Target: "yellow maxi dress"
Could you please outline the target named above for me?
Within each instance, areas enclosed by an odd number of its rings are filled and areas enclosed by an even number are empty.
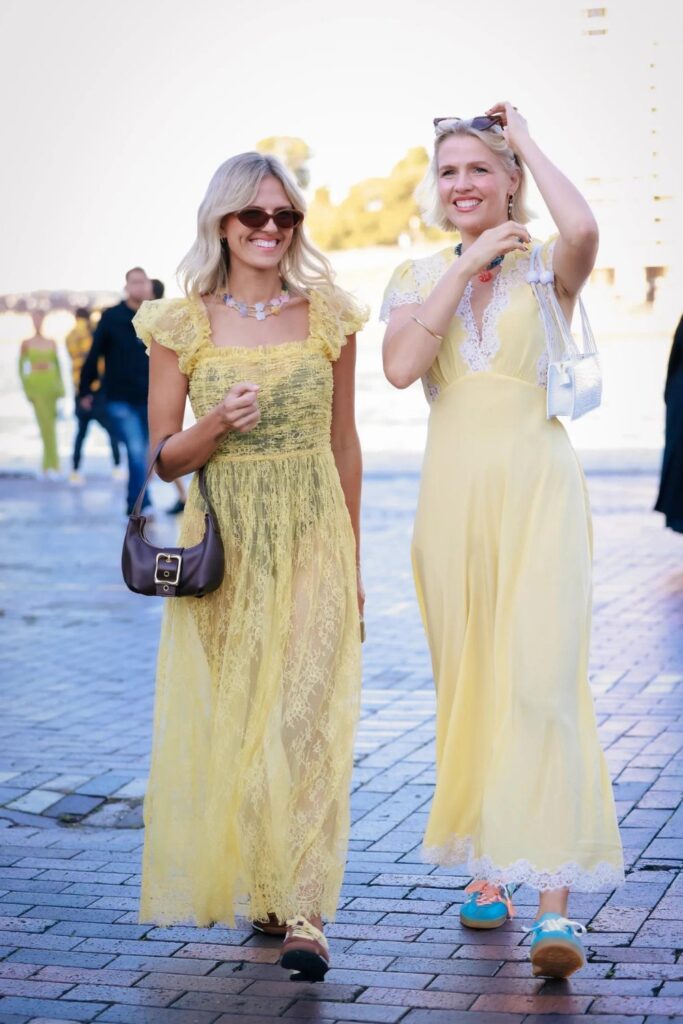
[[[430,648],[437,693],[437,782],[424,842],[425,859],[444,865],[467,862],[471,875],[494,882],[526,883],[540,890],[568,886],[581,890],[611,888],[623,881],[623,860],[609,775],[599,743],[588,673],[591,602],[592,535],[587,486],[563,424],[545,416],[547,361],[543,330],[536,300],[526,280],[530,255],[520,252],[505,257],[479,332],[471,309],[471,284],[467,287],[435,361],[422,382],[431,408],[413,542],[413,562],[418,598]],[[385,320],[397,305],[424,301],[455,257],[451,248],[398,266],[386,290],[382,314]],[[552,241],[544,244],[544,264],[552,260]]]
[[[366,318],[361,311],[340,322],[321,290],[310,293],[309,338],[271,347],[215,347],[203,303],[188,298],[144,302],[134,321],[136,332],[147,344],[152,339],[178,353],[180,371],[188,376],[190,401],[197,419],[209,412],[235,383],[246,380],[260,384],[261,422],[248,434],[229,433],[206,465],[208,489],[216,510],[226,554],[226,574],[220,589],[202,598],[173,599],[166,602],[159,650],[151,775],[146,797],[141,920],[161,923],[234,921],[236,913],[258,918],[274,912],[281,920],[299,913],[334,916],[343,874],[349,826],[349,790],[360,689],[360,645],[354,537],[331,447],[332,365],[348,335],[360,329]],[[195,479],[191,482],[179,544],[195,545],[203,534],[204,507]]]

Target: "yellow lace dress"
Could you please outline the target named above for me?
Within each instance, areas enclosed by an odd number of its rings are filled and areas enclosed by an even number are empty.
[[[599,743],[588,672],[591,607],[592,534],[584,476],[563,425],[545,415],[547,363],[544,335],[536,300],[526,280],[530,255],[520,252],[505,257],[479,332],[472,310],[469,283],[437,357],[423,381],[431,410],[413,542],[413,560],[418,597],[430,647],[437,692],[437,782],[424,842],[425,859],[445,865],[467,862],[472,876],[494,882],[527,883],[540,891],[565,886],[586,890],[615,887],[623,878],[622,854],[609,775]],[[397,305],[423,302],[456,256],[451,248],[399,266],[387,287],[382,313],[384,320]],[[552,241],[544,245],[544,264],[552,263]]]
[[[281,919],[300,913],[334,916],[344,869],[349,825],[349,790],[360,687],[360,641],[356,586],[355,541],[331,447],[332,364],[345,341],[367,318],[359,311],[341,323],[320,291],[310,293],[309,338],[268,347],[215,347],[203,303],[188,298],[145,302],[133,321],[139,337],[173,349],[189,382],[189,397],[196,418],[207,414],[235,383],[246,380],[260,384],[261,423],[248,434],[229,433],[207,464],[207,485],[217,513],[226,556],[225,580],[219,590],[202,598],[173,599],[166,602],[159,650],[151,775],[146,798],[141,920],[158,922],[233,923],[236,913],[259,918],[273,912]],[[196,544],[203,533],[204,504],[192,479],[179,544]]]

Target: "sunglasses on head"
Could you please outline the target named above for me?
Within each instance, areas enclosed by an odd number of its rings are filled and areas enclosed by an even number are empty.
[[[447,122],[462,122],[466,123],[472,128],[476,130],[487,130],[496,127],[501,128],[501,121],[498,115],[491,116],[483,115],[472,118],[464,119],[457,116],[436,118],[433,119],[433,125],[437,132]]]
[[[282,230],[292,229],[301,223],[303,219],[303,213],[293,208],[283,208],[270,213],[261,207],[250,207],[236,212],[235,215],[240,223],[249,228],[262,228],[272,219],[276,227]]]

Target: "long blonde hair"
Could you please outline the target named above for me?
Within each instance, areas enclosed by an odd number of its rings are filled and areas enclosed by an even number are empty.
[[[475,137],[487,146],[502,162],[505,169],[509,174],[515,170],[519,178],[519,185],[513,196],[510,218],[525,225],[534,215],[527,205],[526,197],[527,189],[526,169],[523,163],[515,154],[509,145],[502,131],[496,127],[484,130],[474,129],[468,120],[451,119],[438,124],[433,155],[424,178],[417,188],[415,194],[425,223],[439,228],[444,231],[456,231],[456,227],[447,217],[439,197],[438,180],[438,156],[440,147],[444,140],[454,135],[470,135]]]
[[[178,267],[179,280],[187,296],[193,297],[227,290],[230,261],[229,249],[221,245],[220,228],[225,217],[252,204],[264,177],[272,176],[280,182],[293,208],[305,214],[306,204],[303,194],[283,164],[276,157],[255,152],[246,152],[232,157],[220,165],[212,177],[197,214],[197,237]],[[280,263],[281,276],[292,292],[308,296],[313,288],[322,290],[335,311],[340,316],[357,308],[354,299],[334,283],[334,273],[327,259],[308,239],[301,225],[294,229],[292,240]]]

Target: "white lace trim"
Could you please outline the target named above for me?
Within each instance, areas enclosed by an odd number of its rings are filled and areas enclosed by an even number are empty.
[[[547,389],[549,359],[546,340],[546,347],[537,362],[537,382],[538,386]],[[557,239],[553,238],[544,255],[544,261],[547,267],[551,267],[552,263],[555,245]],[[530,268],[530,254],[523,259],[525,260],[520,260],[518,265],[523,274],[526,282],[526,275]],[[541,316],[544,337],[545,339],[546,331],[545,324]]]
[[[430,290],[440,279],[444,272],[445,267],[444,252],[439,252],[427,257],[412,261],[409,266],[414,288],[404,290],[397,287],[388,292],[383,301],[379,316],[380,320],[388,322],[391,312],[398,306],[409,304],[421,304],[427,296],[426,289]]]
[[[526,270],[522,273],[518,260],[511,268],[503,263],[499,272],[494,280],[490,299],[484,310],[480,334],[475,320],[472,305],[473,284],[469,280],[455,314],[462,319],[465,327],[466,337],[458,348],[463,360],[471,372],[485,372],[490,370],[492,361],[500,347],[501,341],[498,329],[498,320],[507,305],[513,283],[519,283],[520,278],[524,279]]]
[[[471,300],[473,290],[472,281],[468,282],[455,314],[462,320],[466,335],[459,347],[460,355],[471,373],[490,371],[492,362],[501,345],[501,340],[498,330],[498,320],[508,303],[512,288],[521,285],[528,287],[526,276],[530,267],[530,254],[525,254],[513,261],[504,262],[494,281],[490,300],[484,310],[480,334],[475,321]],[[387,322],[393,309],[404,304],[421,304],[444,273],[446,254],[442,251],[422,259],[412,261],[409,267],[414,287],[409,290],[394,288],[385,296],[380,313],[380,319]],[[548,355],[545,349],[536,363],[536,382],[539,387],[547,388]],[[441,389],[426,376],[421,379],[426,398],[431,404],[438,396]],[[552,260],[554,239],[547,251],[547,259]]]
[[[417,291],[405,291],[397,289],[392,289],[385,297],[380,311],[379,318],[382,322],[388,322],[391,312],[397,307],[408,304],[421,304],[423,300]]]
[[[448,260],[444,257],[450,254],[450,249],[445,252],[442,250],[429,256],[413,261],[412,266],[413,278],[418,289],[422,290],[435,285],[444,274]]]
[[[520,859],[504,867],[494,864],[490,858],[485,856],[475,858],[472,853],[472,838],[454,836],[445,847],[423,847],[421,853],[426,862],[446,866],[466,864],[468,874],[475,878],[501,885],[525,884],[539,891],[567,888],[585,892],[610,891],[625,883],[623,866],[618,867],[603,860],[590,869],[583,867],[574,861],[570,861],[551,871],[539,869],[526,859]]]

